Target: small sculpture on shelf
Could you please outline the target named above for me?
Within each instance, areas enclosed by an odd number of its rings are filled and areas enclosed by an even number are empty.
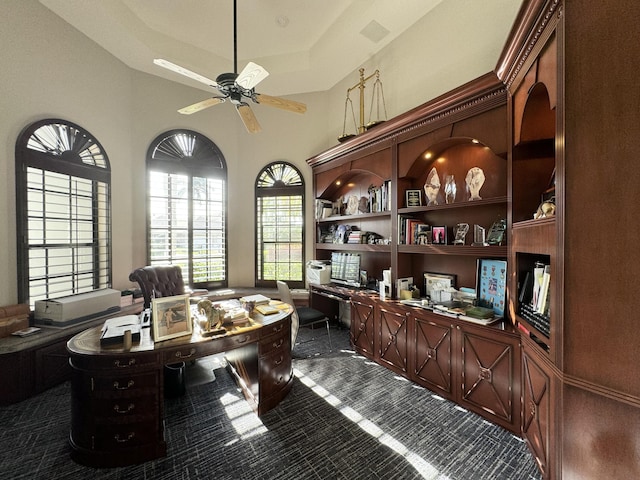
[[[425,196],[427,200],[427,206],[439,205],[437,199],[441,184],[439,178],[438,173],[435,167],[433,167],[427,177],[426,182],[424,186]]]
[[[455,182],[454,175],[446,175],[445,180],[444,193],[445,191],[445,200],[446,204],[451,204],[455,202],[457,188]]]
[[[555,201],[555,197],[552,197],[547,200],[542,202],[539,206],[535,214],[534,215],[534,219],[545,218],[554,216],[556,208]]]
[[[466,182],[467,190],[469,193],[469,200],[478,200],[482,199],[479,193],[485,181],[485,177],[484,173],[482,169],[478,167],[472,167],[467,173],[465,180]]]

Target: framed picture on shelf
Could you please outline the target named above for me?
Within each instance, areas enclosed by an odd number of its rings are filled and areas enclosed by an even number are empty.
[[[431,239],[432,237],[432,244],[437,245],[447,245],[447,226],[433,226],[431,230],[432,234]]]
[[[423,272],[424,280],[424,290],[425,296],[431,297],[434,290],[440,290],[438,291],[446,290],[450,288],[455,288],[457,276],[453,274],[445,274],[430,272]]]
[[[507,262],[504,260],[488,259],[478,259],[476,281],[476,285],[478,305],[488,308],[492,308],[498,317],[504,316],[506,297],[507,271]]]
[[[153,338],[156,342],[192,334],[192,323],[189,298],[188,294],[180,295],[152,299],[151,303],[152,313],[152,318]]]
[[[405,191],[406,203],[406,207],[417,207],[422,206],[422,191],[418,189],[411,189]]]
[[[431,227],[426,224],[419,224],[416,228],[416,236],[415,243],[419,245],[427,245],[431,243]]]

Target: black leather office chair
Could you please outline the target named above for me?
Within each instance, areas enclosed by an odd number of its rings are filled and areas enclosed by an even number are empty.
[[[300,326],[312,326],[321,323],[326,323],[330,351],[332,351],[332,347],[330,334],[329,321],[328,317],[323,313],[310,307],[296,307],[293,300],[289,287],[284,281],[277,281],[277,286],[281,301],[289,304],[295,309],[292,315],[291,330],[291,348],[293,350],[298,332]]]
[[[181,271],[181,267],[176,265],[167,265],[163,266],[147,266],[138,268],[129,274],[129,281],[134,281],[138,283],[142,292],[144,300],[144,308],[150,308],[152,298],[165,297],[184,294],[186,293],[185,286]],[[175,364],[165,365],[164,372],[164,395],[167,397],[176,397],[185,393],[185,362],[180,362]]]
[[[145,308],[150,307],[152,298],[157,298],[183,294],[186,293],[185,286],[181,271],[181,267],[177,265],[165,265],[161,266],[147,266],[138,268],[131,272],[128,280],[138,282],[143,295]]]

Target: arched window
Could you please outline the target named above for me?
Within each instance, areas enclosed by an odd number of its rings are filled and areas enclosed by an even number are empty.
[[[227,286],[227,267],[226,220],[227,212],[226,163],[220,150],[212,141],[197,132],[182,129],[169,131],[158,136],[151,144],[147,152],[148,194],[148,264],[153,265],[173,264],[181,266],[185,283],[195,287],[210,288]]]
[[[293,288],[304,288],[304,182],[302,176],[297,168],[287,162],[275,162],[266,166],[259,174],[256,183],[256,276],[256,287],[275,287],[276,280],[286,281]]]
[[[71,122],[55,119],[46,119],[32,124],[25,128],[17,139],[16,152],[17,257],[18,265],[18,301],[34,307],[35,301],[86,292],[111,286],[111,259],[110,166],[107,156],[99,142],[87,131]]]

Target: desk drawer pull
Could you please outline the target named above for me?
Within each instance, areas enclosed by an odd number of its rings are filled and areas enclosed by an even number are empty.
[[[118,368],[125,368],[130,367],[135,365],[136,361],[134,358],[132,358],[125,364],[121,364],[121,361],[119,360],[115,360],[114,362],[114,366]]]
[[[133,380],[129,380],[125,386],[120,386],[120,385],[119,381],[114,381],[113,386],[116,390],[126,390],[134,386],[135,382]]]
[[[236,343],[240,344],[245,343],[250,339],[250,337],[245,335],[246,336],[240,337],[238,337],[235,339]]]
[[[275,366],[279,366],[283,361],[284,360],[284,356],[281,355],[278,360],[277,359],[274,363]]]
[[[279,333],[284,328],[284,324],[280,324],[274,327],[273,326],[272,332],[275,333]]]
[[[275,342],[273,342],[272,346],[275,348],[279,348],[284,344],[284,340],[282,337],[279,341]]]
[[[186,355],[182,355],[184,354],[180,351],[175,352],[175,357],[180,358],[189,358],[195,354],[197,349],[193,348],[191,349],[190,349],[188,354]]]
[[[129,413],[133,410],[135,409],[135,405],[132,403],[131,402],[125,410],[121,410],[119,405],[117,404],[113,406],[114,411],[119,414],[125,414]]]
[[[119,433],[114,436],[115,441],[119,443],[125,443],[131,441],[135,436],[135,432],[130,432],[126,437],[122,438]]]

